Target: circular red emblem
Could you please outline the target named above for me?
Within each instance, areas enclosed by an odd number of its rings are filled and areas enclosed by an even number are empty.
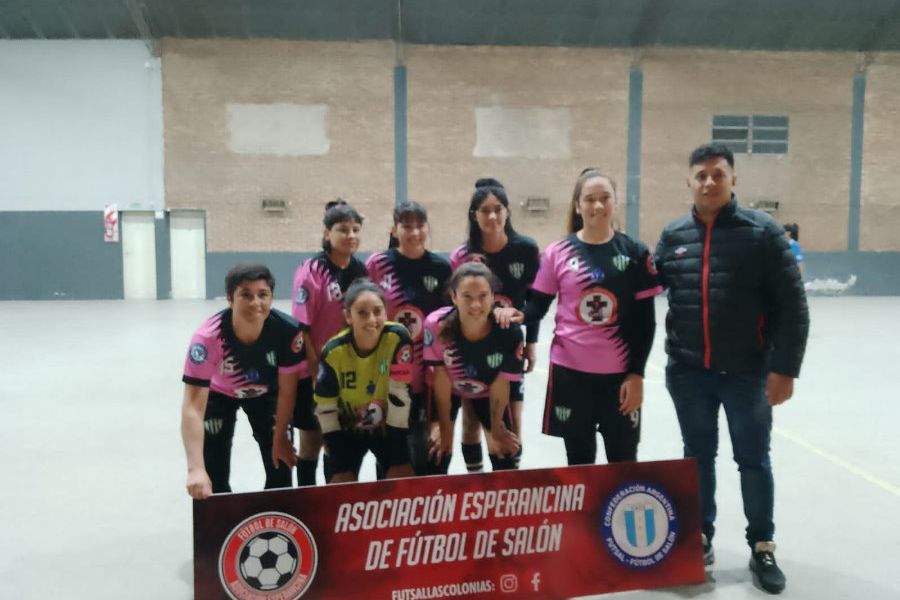
[[[421,310],[414,306],[406,304],[398,308],[392,320],[400,323],[407,329],[411,337],[414,341],[418,341],[423,336],[424,322],[425,318]]]
[[[220,581],[230,597],[236,600],[248,598],[265,598],[293,599],[301,597],[308,589],[315,575],[318,559],[316,545],[306,525],[287,513],[267,512],[254,515],[246,519],[234,528],[223,544],[218,561]]]
[[[582,296],[578,306],[578,318],[583,322],[589,325],[598,326],[602,326],[610,324],[616,321],[617,313],[617,302],[614,294],[603,288],[595,287],[585,291]]]

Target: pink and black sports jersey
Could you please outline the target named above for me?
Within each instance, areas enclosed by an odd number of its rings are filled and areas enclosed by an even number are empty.
[[[483,256],[487,265],[498,279],[502,288],[495,291],[495,304],[502,306],[511,306],[520,309],[524,306],[527,293],[539,266],[540,254],[537,244],[530,238],[515,233],[509,240],[506,246],[497,253],[470,252],[466,243],[460,246],[450,254],[450,264],[453,270],[463,263],[475,260],[472,254]]]
[[[183,382],[200,387],[209,387],[211,391],[236,399],[248,399],[274,394],[278,389],[278,373],[297,372],[306,365],[302,332],[304,327],[285,313],[272,309],[256,342],[248,346],[236,338],[232,323],[232,311],[229,307],[207,320],[193,335],[184,367]]]
[[[394,247],[386,251],[371,255],[366,262],[369,277],[385,291],[388,320],[398,322],[406,327],[413,341],[413,378],[411,384],[412,393],[425,392],[425,374],[423,360],[424,321],[427,315],[441,307],[449,304],[444,289],[451,273],[449,263],[441,257],[427,251],[419,259],[411,259],[404,256]]]
[[[426,365],[444,365],[451,380],[453,394],[463,398],[484,398],[489,396],[489,387],[498,376],[511,381],[518,381],[522,380],[524,345],[521,328],[514,324],[507,330],[492,322],[492,329],[488,336],[476,342],[470,342],[461,336],[449,344],[445,344],[439,336],[445,318],[452,311],[456,311],[456,307],[444,307],[432,313],[426,317],[424,339],[424,357]]]
[[[292,314],[302,325],[307,327],[317,356],[321,354],[322,349],[328,340],[346,326],[342,310],[342,304],[345,292],[355,279],[367,276],[364,264],[355,257],[351,257],[349,265],[343,270],[328,259],[327,254],[323,251],[306,260],[295,272],[293,287]],[[310,375],[305,368],[300,374],[301,379]]]
[[[585,372],[604,374],[627,372],[630,350],[627,339],[635,302],[662,293],[652,258],[646,246],[617,231],[609,242],[602,244],[585,244],[574,233],[552,244],[543,253],[540,269],[531,288],[537,292],[558,297],[555,328],[550,357],[552,363]]]

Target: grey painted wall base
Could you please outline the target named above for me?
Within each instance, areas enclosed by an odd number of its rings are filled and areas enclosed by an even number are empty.
[[[276,283],[274,293],[276,299],[287,299],[291,298],[294,273],[300,264],[315,252],[281,253],[252,252],[213,252],[206,255],[206,283],[207,299],[225,297],[225,275],[235,264],[243,262],[262,263],[269,267],[275,277]]]
[[[803,252],[807,264],[804,276],[809,294],[874,295],[900,295],[900,252]]]
[[[119,299],[124,298],[122,248],[120,243],[104,243],[103,210],[97,211],[0,211],[0,300],[40,300],[59,299],[72,300]]]

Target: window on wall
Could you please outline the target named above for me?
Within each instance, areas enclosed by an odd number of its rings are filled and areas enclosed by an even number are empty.
[[[725,144],[735,153],[758,154],[786,154],[788,150],[788,116],[758,115],[714,115],[712,127],[712,142]]]

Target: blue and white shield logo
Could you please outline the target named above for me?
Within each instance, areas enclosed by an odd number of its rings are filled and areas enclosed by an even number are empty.
[[[665,492],[654,484],[643,482],[632,482],[617,489],[607,500],[604,506],[600,527],[604,545],[613,557],[626,566],[636,568],[649,568],[664,560],[672,550],[678,537],[678,516],[674,505]]]

